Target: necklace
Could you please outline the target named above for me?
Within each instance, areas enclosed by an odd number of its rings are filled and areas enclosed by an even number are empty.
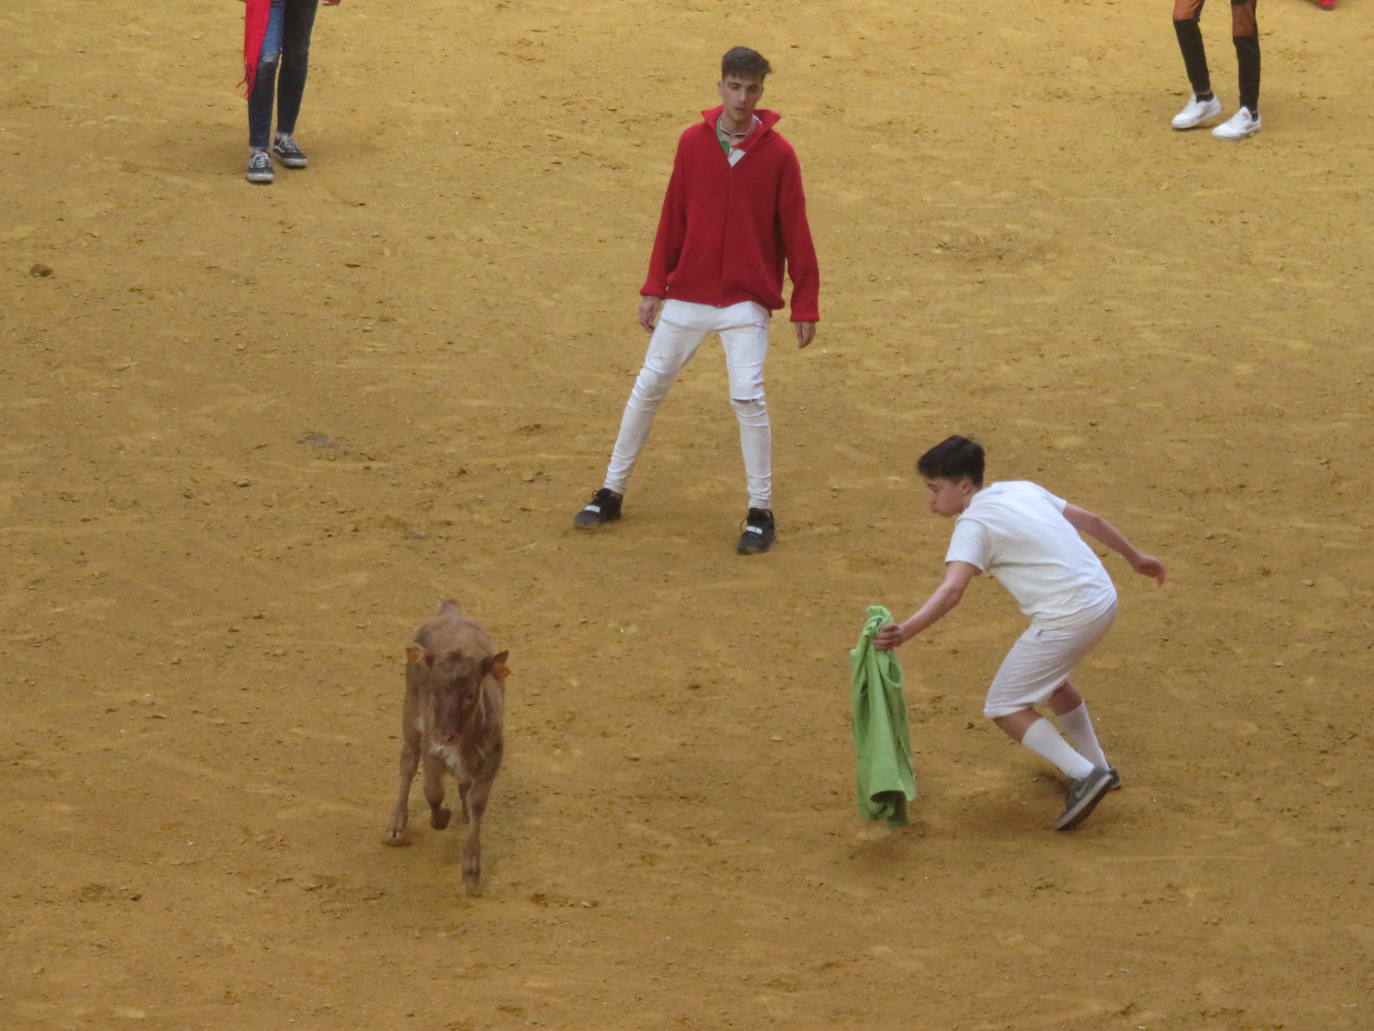
[[[745,137],[751,133],[754,126],[753,121],[745,130],[739,131],[733,131],[726,128],[722,116],[718,121],[717,127],[719,132],[723,135],[733,138],[741,138]]]

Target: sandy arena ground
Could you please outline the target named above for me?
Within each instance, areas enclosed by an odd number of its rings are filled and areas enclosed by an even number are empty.
[[[313,165],[264,189],[246,184],[238,4],[49,0],[0,9],[0,333],[0,655],[3,659],[0,1026],[6,1029],[1010,1029],[1366,1029],[1374,1027],[1374,772],[1370,714],[1374,136],[1371,4],[1262,3],[1265,131],[1241,145],[1167,128],[1187,91],[1165,3],[860,2],[346,2],[320,12],[300,137]],[[910,466],[922,448],[956,430],[984,439],[996,478],[1030,477],[1107,516],[1170,565],[1162,590],[1110,557],[1124,615],[1079,678],[1127,785],[1073,835],[1048,830],[1062,802],[1058,779],[980,718],[982,691],[1022,620],[1000,586],[980,581],[960,612],[903,651],[921,794],[905,831],[861,822],[854,813],[847,656],[870,602],[907,614],[939,576],[949,525],[926,514]],[[823,274],[821,334],[799,355],[779,319],[770,371],[780,542],[765,558],[733,554],[744,486],[718,347],[705,347],[662,412],[620,524],[603,535],[574,535],[568,521],[599,479],[645,339],[633,316],[676,134],[713,101],[719,53],[744,41],[774,61],[767,99],[802,158]],[[507,761],[488,816],[486,894],[462,893],[455,833],[430,831],[416,787],[411,848],[380,844],[394,783],[404,644],[447,594],[461,596],[511,652]],[[1203,17],[1218,90],[1233,110],[1235,65],[1224,4]]]

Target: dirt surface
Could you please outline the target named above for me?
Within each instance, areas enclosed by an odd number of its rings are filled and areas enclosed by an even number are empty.
[[[49,0],[0,10],[0,333],[0,633],[5,717],[0,722],[0,1026],[7,1028],[502,1028],[1353,1029],[1374,1027],[1374,759],[1371,755],[1371,193],[1374,76],[1368,2],[1262,4],[1265,130],[1239,146],[1167,128],[1187,94],[1166,5],[957,3],[358,2],[321,9],[300,138],[313,164],[265,189],[245,183],[243,103],[233,94],[241,7]],[[854,811],[847,655],[871,602],[906,614],[938,577],[949,524],[926,514],[910,468],[920,450],[954,430],[982,437],[996,478],[1032,478],[1111,519],[1170,566],[1163,590],[1109,558],[1124,614],[1079,678],[1126,785],[1072,835],[1048,830],[1062,802],[1058,779],[980,718],[982,691],[1022,620],[997,584],[979,581],[958,613],[903,650],[920,793],[905,831],[861,822]],[[767,99],[802,158],[823,274],[821,334],[799,355],[779,318],[770,370],[780,542],[767,557],[734,555],[744,480],[717,347],[704,348],[662,412],[619,525],[603,535],[574,535],[569,518],[598,482],[644,342],[634,310],[676,135],[713,101],[718,54],[744,41],[774,61]],[[444,595],[460,596],[511,652],[507,756],[485,827],[486,894],[462,893],[455,831],[429,831],[416,787],[411,848],[380,843],[394,785],[404,643]],[[1234,63],[1224,5],[1203,17],[1218,89],[1234,109]]]

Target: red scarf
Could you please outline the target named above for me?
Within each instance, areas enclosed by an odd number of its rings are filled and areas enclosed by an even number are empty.
[[[255,81],[257,67],[270,16],[271,0],[246,0],[245,6],[244,57],[244,76],[239,85],[245,86],[245,95],[251,95]]]

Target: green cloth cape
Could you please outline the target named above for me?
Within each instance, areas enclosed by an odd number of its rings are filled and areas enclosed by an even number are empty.
[[[857,760],[856,782],[858,814],[868,820],[885,819],[890,826],[904,826],[908,823],[907,803],[916,799],[916,791],[907,714],[903,693],[903,675],[895,650],[879,651],[872,646],[872,638],[881,627],[893,621],[890,611],[882,606],[868,606],[866,621],[857,644],[850,654],[852,681],[852,728]]]

